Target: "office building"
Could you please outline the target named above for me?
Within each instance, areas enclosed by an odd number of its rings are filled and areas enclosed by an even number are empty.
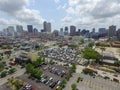
[[[119,41],[120,39],[120,29],[118,29],[117,33],[117,37]]]
[[[20,33],[24,32],[23,31],[23,26],[21,25],[16,25],[16,31]]]
[[[65,25],[64,34],[64,35],[68,35],[69,34],[68,29],[67,25],[66,27]]]
[[[49,21],[47,24],[47,32],[51,32],[51,23]]]
[[[54,38],[55,37],[59,36],[59,31],[58,30],[54,30],[53,33]]]
[[[44,27],[43,31],[46,32],[51,32],[51,23],[49,22],[44,21],[43,24],[43,29]]]
[[[33,31],[34,34],[37,34],[38,33],[38,29],[36,28],[34,28]]]
[[[76,34],[76,27],[74,26],[70,26],[70,36],[75,36]]]
[[[31,25],[27,25],[27,29],[29,33],[33,33],[33,26]]]
[[[64,36],[64,33],[63,28],[60,28],[59,36],[60,34],[60,36]]]
[[[4,34],[7,38],[14,38],[15,36],[15,31],[13,26],[8,26],[7,28],[3,30]]]
[[[113,26],[109,26],[108,34],[109,38],[111,38],[115,36],[116,34],[116,26],[112,25]]]
[[[102,34],[106,33],[106,28],[99,28],[99,33]]]
[[[23,30],[24,32],[23,27],[22,25],[16,25],[16,36],[18,37],[22,37],[23,35]]]
[[[92,33],[95,33],[95,28],[93,28],[92,31]]]

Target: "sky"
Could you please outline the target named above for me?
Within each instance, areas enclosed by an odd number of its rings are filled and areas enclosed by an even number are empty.
[[[82,29],[86,29],[91,30],[92,28],[96,28],[97,29],[102,27],[107,28],[111,25],[117,25],[117,28],[120,28],[120,0],[0,0],[0,29],[4,28],[8,26],[14,25],[22,25],[25,27],[27,26],[25,25],[31,24],[39,29],[41,29],[43,25],[42,25],[44,21],[47,21],[52,23],[52,27],[53,31],[55,29],[59,30],[59,28],[66,26],[74,25],[78,28]]]

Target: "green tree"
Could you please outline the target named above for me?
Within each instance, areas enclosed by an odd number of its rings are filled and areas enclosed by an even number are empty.
[[[66,76],[67,81],[68,80],[72,77],[72,73],[71,70],[69,70]]]
[[[93,48],[94,44],[94,42],[90,42],[88,45],[88,47]]]
[[[64,85],[67,83],[66,79],[63,79],[62,82]]]
[[[76,84],[72,84],[71,86],[72,90],[76,90],[76,86],[77,88]]]
[[[114,64],[117,66],[120,66],[120,61],[116,61]]]
[[[73,73],[76,72],[76,65],[74,64],[72,64],[71,70]]]
[[[7,72],[10,74],[14,73],[16,70],[16,68],[12,68]]]
[[[85,48],[84,52],[83,53],[83,58],[88,59],[88,61],[91,62],[89,60],[92,59],[94,59],[97,64],[100,60],[101,59],[101,55],[96,51],[90,48]]]
[[[83,73],[86,74],[87,74],[91,75],[95,72],[86,68],[84,70],[83,68]]]
[[[79,41],[79,45],[83,44],[85,42],[84,39],[82,39]]]
[[[5,77],[7,75],[7,71],[2,71],[1,73],[1,77]]]
[[[62,81],[63,85],[63,89],[64,88],[67,82],[66,79],[63,79]]]
[[[36,74],[35,75],[36,78],[39,79],[40,79],[40,77],[43,73],[43,71],[42,70],[38,70]]]
[[[77,79],[77,82],[78,84],[81,78],[79,76]]]
[[[32,64],[27,64],[26,66],[26,70],[28,73],[32,73],[31,72],[34,68]]]
[[[0,63],[0,70],[1,72],[4,68],[4,65],[1,61]]]

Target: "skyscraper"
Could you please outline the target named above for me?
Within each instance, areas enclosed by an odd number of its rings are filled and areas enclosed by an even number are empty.
[[[59,31],[60,35],[59,33],[60,36],[64,36],[63,28],[60,28],[60,33]]]
[[[33,33],[33,26],[31,25],[27,25],[27,29],[29,33]]]
[[[75,36],[76,34],[76,27],[72,25],[71,27],[70,25],[70,36]]]
[[[120,29],[118,29],[117,33],[117,37],[119,41],[120,39]]]
[[[13,26],[8,26],[8,28],[6,30],[7,37],[15,37],[15,31]]]
[[[47,32],[51,32],[51,23],[49,21],[47,24]]]
[[[44,31],[45,32],[51,32],[51,23],[49,22],[44,21],[43,25]]]
[[[99,28],[99,33],[102,34],[106,33],[106,28]]]
[[[23,26],[21,25],[16,25],[16,30],[17,32],[16,33],[17,37],[22,37],[23,35]]]
[[[38,33],[38,29],[36,28],[34,28],[33,31],[34,34],[37,34]]]
[[[24,32],[23,31],[23,26],[21,25],[16,25],[16,31],[20,33]]]
[[[43,23],[44,32],[47,32],[47,22],[45,20]]]
[[[68,35],[68,28],[69,27],[65,26],[64,35]]]
[[[110,38],[116,35],[116,26],[112,25],[113,26],[109,26],[109,29],[108,34],[109,38]]]

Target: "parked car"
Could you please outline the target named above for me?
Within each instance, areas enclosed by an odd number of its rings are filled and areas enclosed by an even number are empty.
[[[54,82],[49,86],[52,88],[54,88],[57,83],[55,82]]]

